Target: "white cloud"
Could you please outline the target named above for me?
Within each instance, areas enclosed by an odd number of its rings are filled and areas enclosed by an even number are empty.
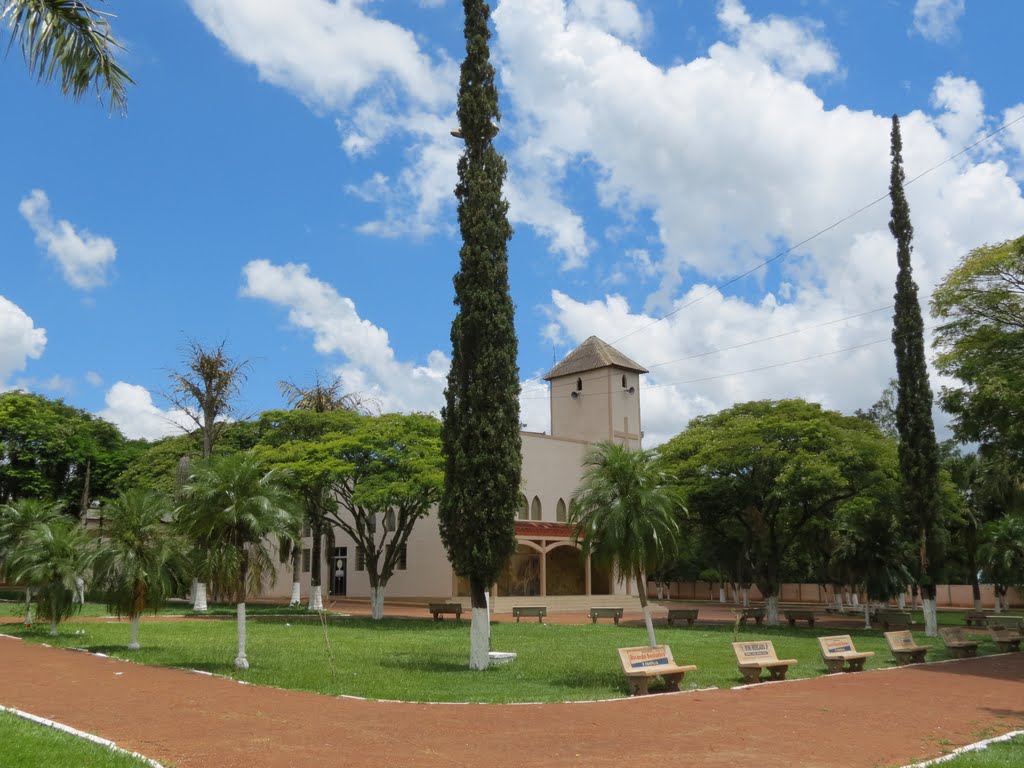
[[[945,42],[955,37],[957,33],[957,23],[965,10],[965,0],[917,0],[913,10],[913,24],[917,32],[927,39],[939,43]]]
[[[37,388],[52,392],[58,392],[66,394],[70,393],[73,389],[73,381],[67,377],[58,374],[54,374],[48,378],[37,383]]]
[[[183,412],[172,410],[162,410],[154,404],[151,393],[145,387],[118,381],[110,388],[105,397],[106,407],[98,412],[98,416],[116,425],[127,438],[153,440],[158,438],[181,433],[185,430],[193,429],[194,425]]]
[[[1019,181],[1024,181],[1024,102],[1004,110],[1002,124],[1014,123],[1006,129],[1003,137],[1003,142],[1015,155],[1015,178]]]
[[[102,377],[97,373],[93,371],[87,371],[85,374],[85,378],[87,382],[91,385],[95,387],[101,386],[103,382]]]
[[[435,107],[451,102],[454,64],[444,56],[438,56],[436,61],[422,51],[412,31],[368,13],[362,0],[291,0],[287,5],[271,0],[188,0],[192,10],[209,31],[221,41],[234,56],[256,67],[262,80],[294,92],[313,107],[335,110],[348,108],[357,96],[368,89],[383,91],[394,88],[420,104]]]
[[[428,353],[425,365],[396,360],[387,331],[360,317],[352,300],[339,294],[334,287],[310,275],[308,265],[291,263],[279,266],[262,259],[247,263],[243,270],[244,283],[241,290],[243,296],[265,300],[287,309],[289,322],[295,327],[312,332],[315,350],[322,355],[342,355],[348,360],[336,370],[342,377],[346,390],[377,399],[384,410],[439,412],[443,402],[442,395],[450,360],[436,349]]]
[[[568,9],[569,19],[579,20],[605,31],[612,35],[631,42],[641,42],[650,31],[650,20],[643,15],[631,0],[571,0]]]
[[[80,234],[68,220],[54,221],[50,213],[50,202],[44,190],[35,189],[19,203],[19,211],[36,234],[36,241],[61,267],[65,280],[72,286],[81,290],[90,290],[106,284],[109,269],[116,257],[117,251],[115,244],[110,238],[94,235],[83,229]]]
[[[18,306],[0,294],[0,391],[9,387],[9,380],[11,375],[25,369],[28,359],[39,359],[44,351],[47,341],[45,329],[36,327],[32,318]]]
[[[985,118],[982,91],[976,82],[964,78],[947,75],[938,79],[932,93],[931,102],[936,109],[945,110],[936,119],[937,124],[953,146],[965,147],[973,143],[981,133]]]

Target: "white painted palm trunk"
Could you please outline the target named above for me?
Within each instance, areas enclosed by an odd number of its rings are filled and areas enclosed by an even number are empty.
[[[54,637],[58,636],[58,624],[56,619],[51,619],[49,634],[50,636]]]
[[[236,668],[241,669],[249,669],[249,664],[246,655],[246,604],[243,602],[237,604],[238,654],[234,662]]]
[[[489,619],[489,613],[486,607],[478,608],[473,606],[470,633],[470,655],[469,666],[471,670],[486,670],[489,665],[489,636],[490,632]]]
[[[979,612],[982,611],[982,600],[979,598],[974,598],[974,610]]]
[[[900,593],[897,597],[897,603],[900,610],[906,610],[906,597],[905,593]]]
[[[208,609],[207,603],[206,584],[202,582],[197,582],[194,584],[193,605],[193,611],[204,612]]]
[[[1002,601],[1000,596],[997,592],[995,595],[995,599],[994,612],[998,614],[1002,612]]]
[[[371,615],[374,620],[379,620],[383,618],[384,594],[384,588],[378,587],[371,590]]]
[[[744,587],[741,591],[741,595],[742,605],[743,608],[750,608],[749,593],[749,588]]]
[[[654,648],[657,645],[651,613],[649,605],[644,605],[643,609],[645,625],[647,630],[650,647]]]
[[[865,625],[864,629],[868,630],[872,629],[870,618],[870,609],[869,604],[865,603],[863,613],[864,615]]]
[[[779,626],[779,599],[777,595],[772,595],[767,598],[767,610],[766,621],[769,626]]]
[[[301,594],[300,590],[301,586],[300,582],[296,581],[292,585],[291,597],[290,598],[289,607],[298,607],[301,603]]]
[[[852,592],[851,597],[851,605],[856,608],[856,607],[860,607],[860,603],[859,598],[857,592]]]
[[[320,585],[310,587],[310,591],[308,603],[308,609],[314,611],[323,611],[322,588],[323,587]]]
[[[925,635],[929,637],[938,637],[936,599],[922,599],[922,610],[924,615],[925,625]]]
[[[841,589],[834,590],[834,601],[836,608],[839,613],[845,613],[845,608],[843,602],[843,594]]]
[[[139,631],[140,618],[138,615],[131,617],[130,630],[130,641],[128,645],[128,650],[137,650],[141,647],[138,639]]]
[[[726,591],[724,586],[720,586],[719,591],[719,603],[726,603]]]
[[[75,588],[73,601],[81,605],[85,605],[85,581],[80,577],[75,577]]]

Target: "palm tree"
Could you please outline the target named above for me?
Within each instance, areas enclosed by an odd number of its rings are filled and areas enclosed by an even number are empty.
[[[156,613],[167,598],[175,594],[181,585],[185,566],[182,543],[168,524],[173,509],[167,497],[155,491],[143,489],[133,489],[123,493],[106,507],[104,515],[106,524],[102,532],[102,543],[97,554],[94,570],[95,585],[107,592],[108,606],[119,616],[127,616],[131,622],[131,635],[128,649],[139,649],[138,635],[140,614],[148,610]]]
[[[30,585],[35,593],[41,617],[49,618],[51,622],[50,636],[58,635],[58,624],[81,608],[81,601],[76,599],[82,590],[82,581],[89,570],[95,554],[94,541],[78,523],[66,517],[35,526],[21,540],[10,561],[10,569],[15,580]]]
[[[111,110],[125,111],[127,86],[135,83],[114,58],[116,53],[125,49],[112,34],[108,18],[111,14],[96,9],[82,0],[0,0],[0,32],[5,25],[11,35],[8,45],[19,44],[31,75],[43,83],[59,77],[63,94],[78,100],[93,86],[100,100],[108,97]]]
[[[274,561],[268,549],[272,537],[297,537],[301,519],[299,502],[287,487],[285,475],[279,470],[264,471],[263,464],[248,451],[221,457],[215,456],[196,465],[190,478],[180,491],[184,504],[178,509],[177,522],[184,535],[199,546],[205,556],[206,570],[217,587],[235,595],[237,604],[238,648],[235,667],[247,670],[245,613],[247,594],[260,591],[265,580],[273,581],[276,576]]]
[[[574,537],[584,553],[601,563],[615,567],[623,577],[635,579],[651,646],[657,645],[646,594],[646,574],[671,558],[677,549],[680,533],[677,515],[684,511],[666,477],[655,465],[655,451],[635,450],[608,441],[592,447],[585,456],[583,478],[575,493],[571,516]]]
[[[1024,586],[1024,518],[1016,515],[1007,515],[1001,519],[987,524],[983,531],[983,540],[978,552],[978,559],[985,575],[994,585],[996,601],[995,611],[999,612],[1006,604],[1006,594],[1010,586]]]
[[[6,563],[9,571],[9,561],[18,550],[25,536],[36,527],[47,524],[61,518],[60,506],[58,503],[26,498],[11,504],[0,506],[0,570],[3,570]],[[31,624],[31,611],[32,589],[31,585],[26,585],[26,625]]]

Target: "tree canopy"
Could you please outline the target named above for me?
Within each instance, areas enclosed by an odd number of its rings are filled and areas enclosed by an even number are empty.
[[[831,525],[839,509],[854,503],[879,504],[891,497],[896,477],[895,445],[872,424],[862,419],[840,414],[801,400],[746,402],[712,415],[695,418],[684,431],[659,449],[666,469],[676,480],[691,517],[729,550],[741,553],[757,586],[769,601],[778,596],[782,581],[793,573],[793,553],[808,541],[808,533],[815,524]]]

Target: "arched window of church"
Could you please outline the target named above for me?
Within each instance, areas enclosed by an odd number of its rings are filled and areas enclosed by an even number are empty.
[[[529,515],[530,509],[528,500],[525,495],[521,495],[521,506],[519,511],[518,518],[522,520],[529,520]]]
[[[556,521],[561,522],[567,522],[567,509],[564,500],[560,498],[557,503],[556,508]]]
[[[532,503],[530,511],[530,520],[540,521],[542,516],[541,504],[539,497],[535,496]]]
[[[583,386],[582,381],[582,379],[578,377],[577,379],[576,386],[576,391],[582,391]]]

